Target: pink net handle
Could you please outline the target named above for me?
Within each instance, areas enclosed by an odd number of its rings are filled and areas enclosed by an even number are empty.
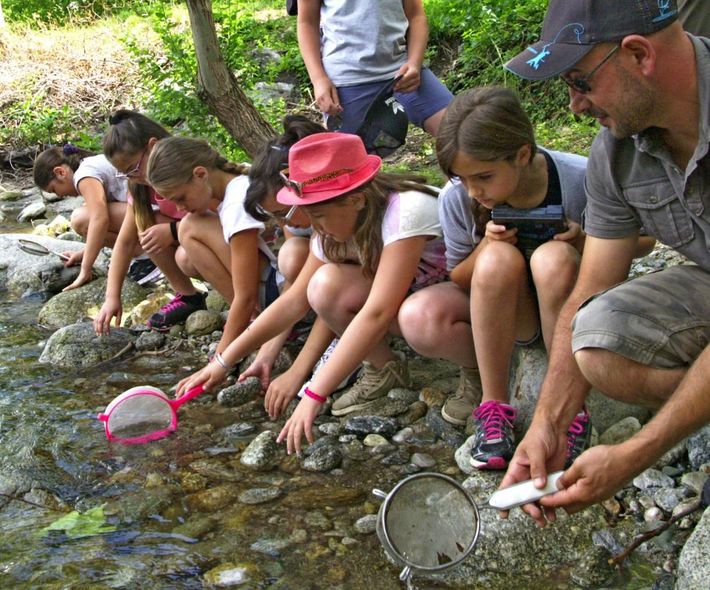
[[[175,411],[182,405],[188,401],[200,395],[205,391],[204,386],[200,384],[189,390],[179,398],[174,400],[167,400],[170,405]]]

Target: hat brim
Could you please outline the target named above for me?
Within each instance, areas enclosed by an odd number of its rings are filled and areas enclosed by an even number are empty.
[[[580,44],[552,43],[543,41],[539,41],[519,54],[504,65],[507,70],[525,79],[532,80],[544,80],[565,73],[571,69],[588,53],[593,49],[594,45]]]
[[[365,165],[350,175],[351,182],[347,186],[334,189],[317,190],[317,185],[305,186],[303,196],[300,196],[294,191],[288,187],[284,187],[278,191],[276,198],[279,203],[285,205],[308,205],[326,201],[347,193],[364,184],[374,178],[380,169],[382,164],[381,157],[374,155],[367,155],[367,160]]]

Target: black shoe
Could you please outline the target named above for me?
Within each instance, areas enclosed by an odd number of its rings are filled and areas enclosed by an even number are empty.
[[[148,327],[157,331],[167,331],[174,325],[185,321],[193,312],[206,309],[206,294],[198,293],[188,296],[181,293],[176,293],[175,297],[168,303],[150,317],[147,323]]]
[[[127,273],[130,278],[140,285],[156,281],[162,277],[162,272],[156,266],[150,258],[145,258],[143,259],[135,259],[131,264]]]

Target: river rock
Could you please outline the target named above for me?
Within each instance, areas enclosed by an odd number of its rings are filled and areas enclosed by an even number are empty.
[[[108,335],[96,336],[92,322],[84,322],[67,326],[54,332],[47,342],[39,358],[39,362],[51,364],[56,367],[76,369],[90,366],[112,358],[133,341],[133,335],[127,330],[114,327]]]
[[[335,435],[327,435],[319,438],[305,448],[302,452],[305,457],[309,457],[315,452],[322,448],[330,446],[337,446],[338,440]]]
[[[92,317],[96,315],[105,299],[106,283],[106,278],[99,278],[76,289],[58,294],[51,298],[41,309],[38,316],[39,323],[54,328],[59,328],[70,325],[87,317]],[[146,295],[147,291],[132,281],[124,281],[121,292],[122,305],[124,312],[142,301]]]
[[[238,488],[231,484],[223,484],[218,486],[212,487],[195,493],[185,498],[186,502],[191,510],[202,512],[212,513],[231,504],[238,495]]]
[[[327,472],[339,466],[342,461],[343,456],[339,448],[334,446],[327,446],[319,449],[304,460],[303,468],[309,471],[318,472]]]
[[[405,465],[410,463],[410,452],[404,448],[400,448],[385,456],[380,462],[384,465]]]
[[[657,506],[666,512],[672,512],[675,507],[683,500],[687,497],[687,490],[684,488],[672,488],[664,487],[652,492],[652,496],[654,501]]]
[[[633,485],[637,488],[644,491],[648,491],[655,488],[670,487],[674,487],[674,482],[672,478],[655,469],[651,468],[644,471],[640,475],[633,479]]]
[[[600,444],[609,445],[613,445],[618,444],[627,440],[641,430],[641,425],[637,418],[630,415],[629,417],[625,418],[613,425],[601,434],[599,440]]]
[[[429,469],[436,466],[436,460],[432,456],[425,453],[414,453],[411,458],[411,463],[422,469]]]
[[[280,489],[275,487],[270,487],[266,488],[252,488],[241,493],[238,497],[239,502],[246,504],[260,504],[272,501],[280,496],[282,493]]]
[[[418,391],[413,390],[404,388],[394,388],[388,392],[387,397],[392,399],[404,401],[408,406],[415,402],[419,400],[419,395]]]
[[[464,443],[466,439],[465,434],[458,428],[444,420],[441,414],[440,408],[435,406],[430,408],[426,415],[425,419],[426,425],[435,436],[439,438],[451,447],[457,447]]]
[[[241,406],[253,400],[262,393],[261,381],[256,377],[248,377],[244,380],[236,383],[223,389],[218,393],[217,398],[219,404],[229,407],[234,407]]]
[[[264,431],[255,438],[244,451],[240,458],[240,462],[244,465],[253,469],[260,470],[267,470],[273,467],[276,462],[279,449],[276,443],[276,435],[270,431]]]
[[[198,310],[189,315],[185,323],[185,328],[188,336],[203,336],[208,335],[217,330],[221,330],[224,325],[221,315],[216,312],[208,310]]]
[[[699,469],[704,464],[710,462],[710,425],[706,425],[687,439],[688,458],[693,469]]]
[[[685,544],[680,554],[677,571],[676,590],[696,590],[700,588],[706,588],[710,579],[710,559],[708,559],[708,547],[710,547],[710,509],[706,508],[703,515],[692,534]]]
[[[347,419],[344,427],[346,432],[360,436],[365,436],[370,433],[382,435],[389,438],[397,432],[397,421],[393,418],[385,418],[374,415],[360,416],[351,417]]]
[[[46,211],[46,205],[40,201],[36,201],[25,206],[17,217],[17,221],[22,223],[45,216]]]
[[[684,473],[681,478],[681,484],[685,486],[699,496],[708,478],[708,474],[703,471],[692,472]]]
[[[594,546],[585,551],[581,558],[576,564],[570,574],[570,578],[574,583],[583,588],[599,588],[603,587],[606,581],[611,579],[615,573],[614,567],[608,563],[610,555],[604,547]]]
[[[348,417],[367,416],[390,417],[405,413],[408,409],[408,404],[404,400],[391,398],[386,396],[376,399],[363,405],[360,409],[354,411],[348,414]]]
[[[338,422],[326,422],[328,423],[320,424],[318,427],[319,432],[326,435],[338,436],[342,431],[342,425]]]
[[[368,434],[363,441],[363,444],[368,447],[375,447],[383,445],[387,445],[388,443],[387,439],[377,434]]]
[[[135,344],[136,350],[141,351],[147,350],[152,351],[161,349],[165,343],[166,339],[165,334],[155,331],[149,330],[140,334],[136,340]]]
[[[360,518],[354,523],[353,527],[356,532],[362,534],[369,534],[374,533],[376,529],[376,525],[378,517],[376,514],[370,514]]]
[[[30,239],[56,252],[68,251],[72,252],[82,249],[83,245],[47,237],[22,234],[6,234],[0,236],[0,284],[13,295],[21,295],[25,293],[39,293],[50,292],[46,285],[51,283],[54,292],[69,284],[75,279],[79,272],[78,267],[68,269],[63,266],[63,262],[56,256],[52,254],[41,256],[30,254],[20,249],[18,245],[18,238]],[[60,275],[61,280],[57,279]]]
[[[250,582],[255,579],[259,579],[261,575],[258,571],[257,566],[250,564],[236,565],[232,563],[225,563],[206,572],[204,576],[204,581],[208,587],[212,586],[220,588],[241,586]]]
[[[402,428],[410,425],[426,415],[429,409],[426,403],[422,401],[416,401],[410,405],[405,413],[397,416],[398,425]]]

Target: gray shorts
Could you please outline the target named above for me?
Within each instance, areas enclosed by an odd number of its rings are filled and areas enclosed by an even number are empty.
[[[682,265],[627,281],[592,297],[581,306],[574,319],[572,345],[573,352],[586,348],[602,348],[648,366],[664,369],[685,367],[693,363],[710,341],[710,273],[694,265]]]

